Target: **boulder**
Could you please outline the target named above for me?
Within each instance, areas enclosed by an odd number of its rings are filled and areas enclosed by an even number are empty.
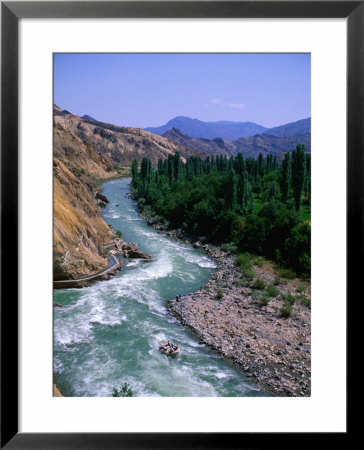
[[[118,244],[118,248],[121,248],[121,251],[124,257],[129,258],[139,258],[149,262],[153,260],[152,259],[150,255],[146,253],[141,251],[138,247],[137,244],[132,242],[130,243],[120,240]]]
[[[107,196],[105,196],[99,192],[97,192],[95,196],[96,199],[99,200],[100,200],[105,203],[109,203],[109,200],[105,197]]]

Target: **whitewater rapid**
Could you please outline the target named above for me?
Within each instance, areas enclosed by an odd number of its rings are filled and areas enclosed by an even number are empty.
[[[54,310],[54,365],[55,381],[65,396],[110,396],[114,387],[118,387],[124,382],[128,382],[135,396],[256,396],[263,395],[256,386],[250,384],[239,369],[197,340],[195,336],[168,313],[166,306],[167,300],[174,298],[177,294],[193,292],[208,280],[215,268],[214,262],[201,250],[194,249],[190,245],[175,241],[157,232],[139,217],[133,201],[127,197],[129,179],[110,181],[104,184],[104,194],[110,201],[103,213],[104,220],[122,233],[125,240],[137,243],[141,250],[150,254],[154,260],[149,263],[136,259],[126,260],[123,269],[113,278],[82,289],[66,289],[54,291],[54,301],[63,306]],[[171,339],[180,345],[180,353],[177,358],[172,359],[158,352],[159,343]]]

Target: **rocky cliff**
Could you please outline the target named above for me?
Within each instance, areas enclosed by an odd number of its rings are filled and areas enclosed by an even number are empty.
[[[183,158],[199,154],[196,150],[189,150],[178,144],[170,141],[164,137],[153,134],[150,132],[136,128],[118,126],[80,117],[60,111],[56,111],[54,118],[55,124],[70,132],[74,136],[79,138],[86,143],[92,145],[96,152],[114,163],[125,165],[131,165],[134,158],[141,162],[142,158],[146,157],[150,158],[153,166],[157,166],[159,158],[166,159],[169,154],[173,154],[178,151]]]
[[[91,272],[95,272],[107,266],[107,259],[103,246],[111,241],[113,234],[110,228],[102,219],[100,215],[100,209],[97,205],[95,197],[99,189],[96,180],[102,178],[108,178],[118,175],[113,169],[112,162],[97,153],[94,148],[55,123],[54,130],[54,158],[53,162],[54,184],[53,188],[54,222],[54,279],[58,280],[70,278],[77,278]]]
[[[154,165],[157,165],[159,157],[163,159],[179,150],[182,158],[197,153],[170,142],[166,138],[135,128],[126,128],[98,122],[91,118],[81,118],[54,106],[54,140],[53,144],[54,158],[53,162],[54,180],[54,280],[75,279],[101,270],[107,266],[107,258],[103,247],[114,238],[111,228],[101,218],[100,207],[105,206],[105,199],[100,192],[98,181],[120,176],[120,165],[130,165],[133,159],[140,161],[145,156],[149,157]]]

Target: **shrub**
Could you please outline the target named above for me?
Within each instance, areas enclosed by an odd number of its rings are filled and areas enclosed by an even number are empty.
[[[133,394],[129,384],[125,382],[119,387],[121,388],[117,389],[116,387],[113,388],[112,397],[132,397]]]
[[[254,283],[252,287],[255,289],[262,290],[264,289],[266,285],[265,281],[259,278],[257,278]]]
[[[119,230],[118,231],[117,229],[116,234],[119,238],[122,238],[122,232]]]
[[[282,278],[278,276],[276,276],[273,281],[273,283],[275,286],[283,284],[286,284],[286,281],[285,283],[283,279],[282,281]]]
[[[254,274],[255,275],[253,270],[251,269],[248,269],[244,270],[244,271],[243,275],[245,279],[250,281],[254,278]]]
[[[245,252],[246,253],[240,253],[236,258],[234,264],[235,265],[239,267],[243,270],[251,269],[252,265],[252,260],[253,256],[249,253]]]
[[[294,279],[296,277],[296,273],[290,269],[289,269],[282,268],[278,270],[279,275],[283,278],[290,279]]]
[[[219,288],[217,291],[217,299],[222,299],[223,295],[223,293],[221,289]]]
[[[270,299],[267,293],[263,291],[253,291],[251,295],[253,302],[261,306],[266,306],[269,302]]]
[[[233,242],[229,242],[231,243],[226,243],[221,246],[222,250],[233,253],[237,251],[237,247],[235,243]]]
[[[258,267],[262,267],[265,261],[265,260],[262,256],[258,256],[253,259],[253,264],[257,265]]]
[[[265,290],[269,297],[274,297],[278,296],[279,292],[277,288],[276,287],[272,285],[268,285],[267,287],[266,285],[266,290]]]
[[[288,302],[284,302],[280,310],[281,315],[284,317],[290,317],[290,316],[292,312],[292,307]]]
[[[311,308],[311,301],[310,297],[307,297],[303,295],[299,296],[298,298],[301,304],[309,308]]]
[[[281,294],[281,297],[284,302],[289,304],[292,305],[295,303],[296,298],[290,293],[289,293],[285,295],[283,294]]]

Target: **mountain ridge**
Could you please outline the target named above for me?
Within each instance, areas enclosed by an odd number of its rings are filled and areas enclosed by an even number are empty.
[[[311,131],[311,119],[310,117],[287,123],[276,127],[268,128],[253,122],[237,122],[227,121],[203,122],[198,119],[194,119],[184,116],[178,116],[168,121],[165,125],[157,127],[146,127],[144,129],[158,135],[163,135],[174,128],[193,138],[214,139],[219,137],[225,140],[236,140],[240,138],[248,137],[260,134],[266,134],[278,136],[297,134],[305,134]]]

